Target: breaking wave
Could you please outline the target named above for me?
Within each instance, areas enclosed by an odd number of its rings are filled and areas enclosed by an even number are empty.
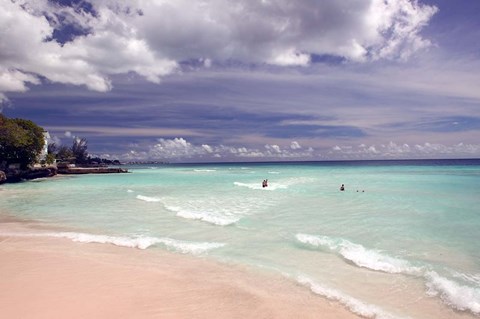
[[[225,226],[233,224],[240,220],[240,218],[235,216],[228,216],[223,214],[212,212],[205,211],[201,212],[197,212],[188,210],[184,210],[178,207],[165,205],[167,209],[176,213],[176,216],[188,219],[197,220],[203,221],[208,223],[221,226]]]
[[[367,304],[359,300],[344,293],[331,288],[325,287],[315,282],[309,278],[305,276],[300,276],[296,279],[299,283],[309,288],[312,292],[316,294],[324,297],[330,300],[338,302],[345,306],[347,309],[353,313],[366,318],[383,319],[394,319],[399,318],[392,315],[386,312],[380,308],[374,305]]]
[[[167,249],[186,254],[198,255],[206,252],[212,249],[219,248],[225,246],[225,243],[207,242],[198,242],[184,241],[168,238],[146,237],[142,236],[134,237],[119,236],[97,235],[85,233],[68,232],[50,233],[2,233],[1,236],[18,237],[43,237],[64,238],[69,239],[75,242],[90,243],[111,244],[117,246],[132,248],[145,249],[157,244],[162,244],[167,247]]]
[[[199,172],[214,172],[217,170],[213,169],[195,169],[192,171]]]
[[[439,296],[442,300],[445,303],[451,307],[463,311],[470,311],[476,315],[480,314],[480,288],[477,288],[459,284],[453,281],[439,275],[434,271],[430,271],[425,274],[427,290],[427,294],[430,296]]]
[[[150,202],[160,202],[161,200],[160,198],[154,197],[149,197],[141,195],[137,195],[136,198],[143,201]]]
[[[325,236],[316,236],[304,234],[297,234],[296,237],[298,241],[311,246],[326,248],[341,255],[345,259],[360,267],[393,274],[400,273],[412,275],[421,275],[424,270],[422,267],[413,267],[408,261],[386,255],[376,250],[371,250],[364,247],[362,245],[356,244],[344,239],[336,239]]]
[[[278,189],[284,189],[288,188],[288,185],[277,183],[269,183],[268,187],[262,187],[262,186],[261,182],[257,183],[248,183],[234,182],[234,185],[242,187],[244,187],[255,190],[267,190],[272,191]]]
[[[436,272],[427,267],[416,267],[411,265],[408,261],[397,258],[391,257],[375,250],[370,250],[358,244],[352,243],[344,239],[335,239],[325,236],[315,236],[304,234],[297,234],[295,238],[302,243],[315,247],[323,247],[339,254],[345,259],[360,267],[383,272],[395,274],[404,274],[417,276],[426,279],[427,296],[438,297],[447,305],[457,310],[464,311],[469,311],[477,315],[480,314],[480,287],[478,287],[477,276],[464,274],[453,271],[453,276],[474,285],[474,287],[467,285],[463,285],[457,282],[441,276]]]

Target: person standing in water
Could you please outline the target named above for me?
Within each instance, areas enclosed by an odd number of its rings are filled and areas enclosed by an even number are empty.
[[[344,184],[342,184],[340,188],[340,191],[344,191],[345,189]]]

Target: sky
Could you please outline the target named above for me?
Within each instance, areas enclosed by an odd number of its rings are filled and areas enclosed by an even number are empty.
[[[105,0],[85,1],[63,0],[0,0],[0,110],[5,116],[30,119],[50,132],[53,143],[70,146],[74,138],[87,138],[90,155],[125,161],[208,162],[291,161],[444,158],[480,158],[480,0],[246,0],[240,1],[218,0]]]

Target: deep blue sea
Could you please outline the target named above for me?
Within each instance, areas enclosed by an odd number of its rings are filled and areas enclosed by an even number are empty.
[[[65,176],[0,186],[0,212],[18,218],[40,222],[65,229],[47,234],[56,237],[65,237],[77,241],[127,246],[133,249],[164,249],[192,255],[196,258],[209,258],[227,264],[237,264],[277,273],[305,287],[320,298],[327,298],[364,317],[372,318],[477,318],[480,314],[480,160],[416,160],[412,161],[376,161],[330,162],[141,165],[127,166],[131,174]],[[263,179],[268,179],[268,187],[262,188]],[[345,191],[339,191],[341,184],[345,184]]]

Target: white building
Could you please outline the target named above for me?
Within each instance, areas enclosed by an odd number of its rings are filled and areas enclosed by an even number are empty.
[[[48,145],[50,141],[50,135],[48,131],[44,131],[43,133],[44,141],[44,145],[42,150],[39,156],[39,161],[46,160],[46,159],[48,152]]]

